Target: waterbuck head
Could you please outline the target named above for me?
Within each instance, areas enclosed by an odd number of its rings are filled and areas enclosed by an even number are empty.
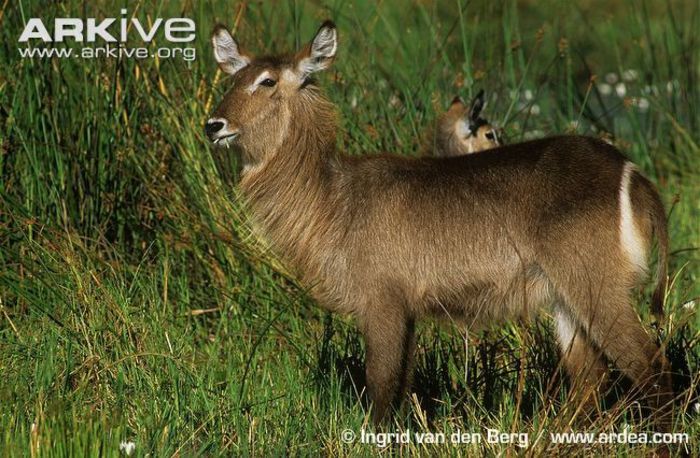
[[[455,96],[447,112],[442,115],[438,121],[437,140],[438,149],[437,154],[441,156],[456,156],[473,153],[497,147],[502,145],[497,129],[486,120],[480,116],[482,110],[485,104],[484,91],[480,90],[469,106],[463,102],[461,98]]]
[[[237,145],[243,154],[243,167],[254,166],[267,161],[289,137],[290,130],[295,125],[318,123],[314,110],[318,111],[318,105],[322,105],[322,109],[333,110],[321,95],[312,80],[312,74],[329,67],[334,60],[337,48],[337,34],[335,26],[331,21],[327,21],[320,28],[311,42],[295,54],[276,56],[255,57],[242,49],[227,29],[220,25],[215,28],[211,39],[215,57],[222,71],[232,76],[232,85],[205,125],[205,131],[209,139],[215,144],[224,146]]]

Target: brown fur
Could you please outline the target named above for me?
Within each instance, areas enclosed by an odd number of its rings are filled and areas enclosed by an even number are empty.
[[[412,158],[395,155],[352,157],[336,152],[337,123],[334,107],[306,77],[314,62],[325,67],[334,56],[322,42],[315,58],[310,45],[291,59],[252,61],[234,75],[233,85],[212,117],[227,122],[226,132],[238,132],[235,142],[245,162],[240,185],[258,229],[325,308],[355,316],[367,346],[367,384],[376,421],[384,418],[393,402],[400,400],[410,378],[415,340],[415,321],[427,316],[445,316],[465,322],[472,331],[549,306],[577,331],[575,341],[559,336],[566,367],[575,372],[584,367],[598,376],[601,371],[599,350],[638,385],[656,393],[650,404],[663,409],[671,396],[670,380],[664,371],[665,359],[642,325],[631,303],[631,288],[643,275],[627,258],[620,241],[620,182],[626,159],[616,148],[596,139],[574,136],[555,137],[506,146],[476,154],[446,158]],[[658,197],[649,182],[635,174],[631,188],[636,223],[647,241],[655,228],[658,235],[665,236]],[[260,87],[251,94],[248,89],[264,70],[276,81],[275,87]],[[331,34],[326,23],[317,36]],[[225,134],[208,132],[215,141]],[[219,47],[219,54],[227,54],[227,47]]]

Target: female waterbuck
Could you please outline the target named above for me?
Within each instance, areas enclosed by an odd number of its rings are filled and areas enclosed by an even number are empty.
[[[366,376],[375,420],[383,419],[410,379],[415,340],[414,323],[423,316],[448,316],[476,329],[510,317],[526,315],[547,305],[553,313],[565,365],[571,374],[603,374],[605,357],[650,394],[653,407],[667,406],[672,394],[663,356],[642,325],[631,303],[631,292],[645,272],[653,234],[658,235],[660,251],[658,282],[652,303],[659,312],[665,289],[667,244],[665,212],[655,188],[616,148],[595,139],[575,136],[548,138],[458,157],[347,156],[336,151],[337,125],[335,110],[313,81],[312,74],[331,65],[337,50],[337,31],[332,22],[325,22],[310,43],[296,54],[257,58],[240,48],[225,27],[217,26],[212,39],[215,56],[222,70],[232,76],[232,86],[204,127],[211,142],[240,149],[243,164],[240,185],[257,228],[325,308],[354,315],[366,343]]]
[[[448,110],[439,117],[428,136],[428,141],[426,149],[428,154],[440,157],[456,156],[474,153],[500,146],[502,143],[497,130],[493,125],[480,115],[485,104],[484,91],[480,90],[469,107],[458,97],[454,98]]]

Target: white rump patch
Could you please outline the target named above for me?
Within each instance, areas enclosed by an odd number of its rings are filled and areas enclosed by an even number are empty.
[[[629,260],[639,272],[645,272],[647,267],[646,260],[646,254],[643,241],[635,224],[634,216],[630,196],[630,187],[632,175],[636,169],[633,163],[626,162],[623,169],[620,187],[620,239],[622,247],[627,255]]]

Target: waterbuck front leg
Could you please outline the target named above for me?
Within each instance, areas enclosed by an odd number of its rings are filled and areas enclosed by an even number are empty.
[[[387,418],[393,405],[399,405],[411,381],[415,348],[415,321],[405,310],[398,308],[368,309],[361,321],[361,327],[366,347],[366,381],[369,397],[372,402],[372,416],[375,424],[379,424]]]

